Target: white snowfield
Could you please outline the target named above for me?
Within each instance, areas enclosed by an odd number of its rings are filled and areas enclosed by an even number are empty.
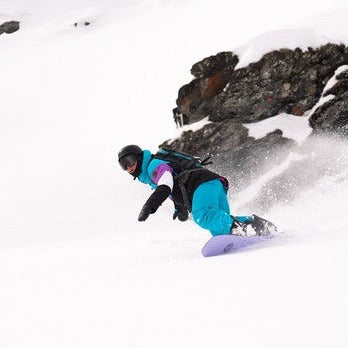
[[[118,149],[132,142],[154,151],[161,142],[176,133],[171,114],[179,87],[190,80],[189,69],[198,60],[221,51],[232,50],[241,54],[241,66],[257,59],[271,48],[316,46],[330,41],[348,43],[346,15],[345,1],[253,1],[231,2],[226,0],[156,1],[59,0],[53,3],[42,0],[0,0],[0,22],[19,19],[22,28],[16,33],[0,36],[0,348],[104,347],[220,347],[224,346],[269,348],[290,347],[342,348],[348,345],[347,321],[348,303],[348,230],[347,225],[348,169],[324,173],[318,184],[286,204],[275,204],[266,216],[285,231],[285,236],[263,247],[221,257],[203,258],[199,251],[210,235],[190,221],[183,223],[172,220],[173,207],[169,201],[144,223],[137,223],[138,213],[150,193],[149,188],[134,181],[118,167],[116,156]],[[259,137],[277,128],[301,144],[309,134],[308,117],[292,119],[290,115],[279,115],[248,127],[251,136]],[[237,210],[254,198],[263,185],[300,158],[301,154],[293,153],[284,162],[258,179],[238,197],[230,197],[233,213],[253,213]],[[334,153],[347,153],[347,144],[323,141]]]

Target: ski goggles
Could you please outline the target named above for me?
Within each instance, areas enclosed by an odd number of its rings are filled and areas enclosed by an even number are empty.
[[[120,159],[119,158],[119,163],[123,170],[127,170],[127,168],[133,166],[137,161],[137,159],[135,155],[131,154],[125,156]]]

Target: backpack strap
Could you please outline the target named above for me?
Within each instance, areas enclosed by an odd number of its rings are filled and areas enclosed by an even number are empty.
[[[200,162],[202,166],[205,166],[214,163],[211,161],[209,161],[211,157],[209,156],[207,157],[203,160]]]
[[[185,186],[189,178],[191,173],[198,171],[205,170],[204,166],[211,164],[210,157],[205,158],[204,160],[200,160],[192,157],[191,156],[186,158],[187,160],[191,157],[192,160],[187,164],[188,169],[184,169],[179,161],[174,159],[173,157],[169,159],[165,154],[157,153],[152,155],[151,160],[154,158],[160,159],[168,162],[172,167],[174,171],[173,176],[175,181],[178,185],[183,198],[184,204],[187,210],[190,212],[192,211],[192,206],[189,199],[186,187]],[[169,149],[163,149],[172,155],[173,151]],[[197,167],[193,166],[198,163],[203,167]]]
[[[191,169],[185,170],[179,174],[174,178],[174,181],[177,181],[179,187],[183,198],[184,204],[187,210],[190,212],[192,211],[192,206],[189,199],[185,185],[187,182],[191,173],[194,172],[204,170],[204,168],[193,168],[195,169]]]

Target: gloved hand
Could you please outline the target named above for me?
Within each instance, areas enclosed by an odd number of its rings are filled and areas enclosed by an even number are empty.
[[[174,213],[173,215],[173,219],[174,221],[177,217],[178,218],[180,222],[181,221],[183,222],[187,220],[188,220],[189,213],[188,212],[185,208],[176,208]]]
[[[138,221],[145,221],[148,217],[150,214],[154,214],[157,210],[159,207],[169,195],[171,191],[170,187],[166,185],[161,185],[156,188],[156,189],[145,203],[138,217]]]
[[[145,204],[142,209],[138,217],[138,221],[145,221],[152,212],[152,209],[146,204]]]

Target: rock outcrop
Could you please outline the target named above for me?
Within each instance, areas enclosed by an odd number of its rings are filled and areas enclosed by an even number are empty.
[[[20,22],[16,21],[9,21],[0,25],[0,35],[4,33],[10,34],[15,32],[19,30],[20,28]]]
[[[323,133],[338,136],[348,136],[348,69],[336,76],[337,82],[322,95],[328,81],[335,76],[336,70],[348,64],[348,48],[343,45],[328,44],[321,47],[304,51],[298,48],[294,50],[285,49],[269,52],[258,61],[240,69],[235,69],[238,63],[238,56],[230,52],[223,52],[207,58],[193,65],[191,72],[195,78],[188,84],[180,88],[177,101],[177,107],[173,110],[175,120],[179,125],[192,123],[209,116],[210,123],[197,131],[185,131],[179,139],[164,142],[161,146],[172,148],[202,157],[211,156],[214,164],[211,168],[228,177],[231,181],[232,195],[242,191],[257,178],[286,160],[291,152],[302,153],[305,158],[295,162],[259,190],[258,194],[249,208],[257,212],[268,209],[274,201],[290,201],[304,188],[318,181],[324,169],[337,162],[329,156],[330,150],[318,148],[317,156],[311,157],[321,143],[316,139],[316,135]],[[248,130],[243,124],[257,122],[281,113],[291,114],[296,117],[312,114],[309,123],[313,130],[312,134],[304,144],[300,145],[293,140],[284,137],[281,131],[276,129],[259,140],[249,136]],[[326,153],[326,161],[321,160],[321,153]],[[317,107],[318,100],[327,101]],[[321,99],[329,94],[332,98]]]
[[[328,44],[317,49],[309,48],[306,52],[298,48],[294,50],[284,49],[273,51],[263,56],[261,60],[244,68],[234,70],[239,58],[235,55],[226,52],[207,58],[192,67],[191,72],[196,78],[180,89],[177,104],[178,111],[183,115],[184,123],[188,124],[209,116],[210,121],[221,121],[226,119],[243,122],[255,122],[284,112],[300,116],[312,108],[318,101],[327,82],[331,78],[338,67],[348,63],[348,49],[343,45]]]

